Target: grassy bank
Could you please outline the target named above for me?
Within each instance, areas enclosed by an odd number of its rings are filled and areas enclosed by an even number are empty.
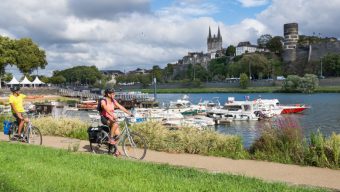
[[[186,88],[166,89],[157,89],[157,93],[282,93],[281,86],[274,86],[272,87],[249,87],[246,89],[237,88],[233,87],[218,88],[209,88],[205,87],[199,88]],[[319,86],[315,91],[315,93],[340,93],[340,86]],[[149,93],[153,93],[153,89],[142,89],[142,92]]]
[[[146,137],[149,149],[174,153],[186,153],[225,157],[239,159],[248,159],[263,160],[290,164],[305,165],[338,169],[340,168],[340,135],[333,134],[331,137],[326,138],[320,132],[312,134],[309,141],[302,135],[302,130],[291,123],[281,122],[275,127],[270,126],[263,128],[260,137],[256,139],[248,150],[243,148],[242,142],[242,138],[238,136],[220,134],[210,130],[199,130],[195,128],[184,128],[177,130],[170,130],[166,128],[159,123],[150,122],[139,123],[132,126],[132,129],[140,133]],[[86,140],[88,139],[87,132],[88,124],[84,123],[80,120],[68,118],[58,119],[54,119],[50,117],[45,117],[32,120],[33,124],[39,128],[44,135],[62,136]]]
[[[276,92],[282,88],[280,87],[249,87],[246,89],[237,88],[233,87],[217,88],[200,87],[198,88],[185,88],[165,89],[157,89],[157,93],[269,93]],[[150,93],[154,93],[152,89],[142,89],[142,92]]]
[[[0,178],[0,191],[327,191],[322,189],[316,189],[301,187],[294,187],[276,183],[268,183],[255,179],[238,176],[233,176],[217,173],[212,174],[191,169],[174,167],[167,165],[163,165],[132,161],[116,159],[109,156],[88,154],[72,153],[66,151],[28,145],[0,142]]]

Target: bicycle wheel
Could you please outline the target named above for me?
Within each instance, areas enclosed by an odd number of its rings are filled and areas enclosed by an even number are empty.
[[[40,131],[37,127],[33,126],[32,125],[31,129],[28,130],[27,137],[27,143],[35,145],[42,145],[42,136]]]
[[[9,140],[12,140],[17,139],[13,136],[17,134],[18,128],[17,124],[16,123],[12,123],[11,127],[11,131],[8,136],[9,136]]]
[[[131,132],[128,134],[123,138],[122,143],[123,146],[122,146],[124,154],[128,157],[135,159],[140,159],[140,160],[144,158],[146,154],[147,149],[147,145],[145,140],[144,137],[137,133]]]
[[[109,138],[108,133],[103,130],[100,130],[97,134],[98,141],[96,142],[91,142],[90,140],[90,149],[93,153],[100,154],[108,153],[110,149],[108,144]]]

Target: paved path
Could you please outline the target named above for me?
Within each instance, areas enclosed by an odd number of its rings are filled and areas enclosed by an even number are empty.
[[[290,184],[305,185],[329,188],[340,192],[340,170],[334,170],[325,168],[305,167],[268,162],[249,160],[234,160],[226,158],[206,156],[186,154],[173,154],[148,150],[145,160],[149,162],[164,163],[173,165],[197,168],[207,170],[213,172],[221,172],[247,176],[250,177],[254,177],[269,181],[274,181],[285,182]],[[79,151],[87,152],[89,148],[88,141],[59,137],[43,136],[43,145],[51,147],[68,149],[79,144]],[[8,141],[8,138],[0,132],[0,140]]]

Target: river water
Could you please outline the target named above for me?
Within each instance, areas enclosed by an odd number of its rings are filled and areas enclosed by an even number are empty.
[[[215,97],[218,97],[221,104],[224,104],[228,97],[235,97],[235,100],[244,100],[245,96],[249,96],[251,100],[259,98],[266,99],[279,99],[281,104],[306,104],[312,107],[299,114],[292,114],[280,115],[271,119],[268,121],[235,121],[229,124],[219,125],[215,127],[215,131],[225,134],[240,135],[243,139],[245,147],[249,147],[252,142],[259,136],[261,128],[269,124],[272,126],[278,126],[285,127],[292,126],[301,129],[304,135],[308,138],[313,133],[317,132],[318,130],[326,136],[330,136],[334,132],[340,135],[340,94],[333,93],[311,94],[294,94],[266,93],[242,94],[230,93],[206,93],[202,94],[187,94],[192,103],[196,104],[201,100],[210,100]],[[161,105],[165,105],[171,101],[174,101],[181,98],[184,94],[158,94],[157,98]]]

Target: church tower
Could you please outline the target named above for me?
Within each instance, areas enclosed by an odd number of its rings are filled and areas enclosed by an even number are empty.
[[[218,26],[218,33],[216,37],[215,33],[212,37],[211,32],[210,25],[209,27],[209,32],[207,40],[207,49],[208,53],[216,52],[217,51],[222,49],[222,37],[220,33],[220,29]]]

